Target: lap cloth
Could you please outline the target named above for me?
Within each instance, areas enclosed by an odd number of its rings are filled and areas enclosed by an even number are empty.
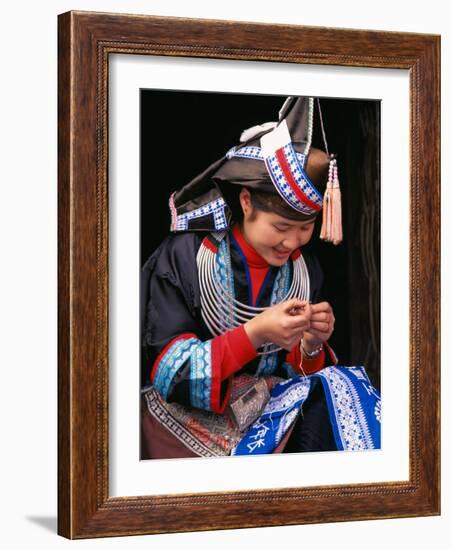
[[[305,377],[299,376],[286,380],[270,376],[266,378],[272,396],[259,419],[244,433],[239,432],[228,410],[222,415],[196,409],[188,409],[176,403],[166,403],[152,387],[143,394],[142,448],[142,458],[160,458],[265,454],[279,452],[297,452],[331,450],[367,450],[380,448],[380,427],[381,405],[380,395],[371,384],[363,367],[350,367],[334,366]],[[234,378],[232,399],[236,398],[249,388],[255,379],[247,374]]]

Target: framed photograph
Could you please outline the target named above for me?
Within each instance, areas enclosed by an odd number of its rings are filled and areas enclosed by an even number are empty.
[[[69,538],[81,538],[433,515],[440,514],[439,397],[440,393],[439,296],[439,37],[429,35],[80,12],[59,15],[59,428],[59,534]],[[265,277],[284,264],[282,242],[290,253],[301,244],[302,258],[317,257],[322,267],[322,285],[314,299],[315,272],[306,259],[311,286],[301,311],[290,312],[304,328],[304,346],[281,345],[275,367],[253,355],[252,341],[266,347],[254,324],[228,327],[236,339],[225,342],[224,318],[208,305],[211,292],[218,287],[218,272],[209,280],[210,253],[220,253],[234,235],[236,262],[257,250],[270,266]],[[306,185],[319,180],[311,162],[317,150],[325,159],[325,191],[339,172],[342,208],[342,244],[334,247],[323,233],[324,215],[305,214],[293,220],[304,231],[310,222],[313,236],[289,246],[290,225],[283,228],[284,238],[274,242],[254,220],[274,221],[278,211],[258,206],[260,181],[278,187],[270,166],[281,145],[294,154],[295,174],[301,174]],[[196,371],[186,349],[209,356],[200,333],[203,322],[210,329],[215,357],[226,357],[235,366],[229,377],[210,374],[209,394],[195,392],[190,372]],[[359,403],[369,402],[369,415],[338,419],[340,391],[328,392],[327,373],[338,376],[345,371],[359,379]],[[265,413],[287,383],[305,395],[294,407],[266,417]],[[253,293],[257,270],[240,275],[249,283],[249,305],[279,304],[265,289]],[[247,386],[236,374],[254,361],[267,384]],[[328,338],[313,330],[320,303],[334,307],[326,313]],[[322,423],[322,441],[304,445],[309,418]],[[185,355],[170,381],[162,369],[180,348]],[[193,307],[185,321],[175,300],[185,293]],[[334,211],[333,191],[323,196],[323,211]],[[274,197],[289,204],[294,198],[282,187]],[[276,430],[272,445],[261,436]],[[249,217],[248,207],[258,209],[257,218]],[[355,426],[367,425],[368,439]],[[236,281],[232,248],[228,248]],[[291,255],[292,266],[302,261]]]

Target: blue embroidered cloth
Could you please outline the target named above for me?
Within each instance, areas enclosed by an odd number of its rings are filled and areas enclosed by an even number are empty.
[[[271,453],[278,445],[300,412],[305,401],[308,397],[313,381],[318,378],[323,385],[332,429],[338,450],[367,450],[380,448],[381,406],[380,394],[372,385],[363,367],[331,366],[309,376],[298,376],[273,386],[271,397],[262,415],[249,429],[242,439],[231,452],[231,455],[250,455]]]

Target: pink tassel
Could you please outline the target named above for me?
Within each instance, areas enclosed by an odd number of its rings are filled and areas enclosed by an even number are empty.
[[[323,200],[323,204],[322,225],[320,235],[321,240],[327,240],[327,236],[329,233],[328,226],[328,222],[330,211],[329,213],[330,198],[330,194],[329,181],[325,192]]]
[[[178,218],[177,214],[177,210],[175,206],[174,199],[176,192],[174,191],[171,195],[169,199],[169,207],[171,215],[171,218],[170,231],[177,231],[177,218]]]
[[[336,159],[332,158],[329,167],[329,173],[327,185],[324,197],[322,225],[320,238],[328,242],[331,242],[336,245],[341,243],[343,238],[342,225],[341,202],[341,196]]]

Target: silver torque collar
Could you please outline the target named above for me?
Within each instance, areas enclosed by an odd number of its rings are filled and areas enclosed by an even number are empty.
[[[201,305],[201,311],[203,319],[212,334],[220,335],[245,323],[272,306],[260,307],[250,306],[241,302],[234,297],[232,289],[225,288],[220,278],[216,259],[217,253],[201,244],[197,257],[197,263],[200,289]],[[308,272],[304,258],[301,254],[293,263],[293,276],[290,288],[285,296],[278,303],[286,301],[296,297],[302,300],[309,300],[310,292],[310,284]],[[271,342],[268,342],[258,349],[257,354],[262,355],[278,351],[282,348]]]

